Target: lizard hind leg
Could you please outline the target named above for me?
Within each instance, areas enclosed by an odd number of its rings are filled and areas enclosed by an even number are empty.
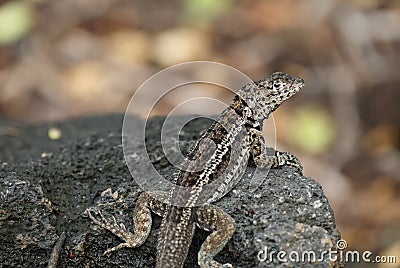
[[[235,223],[233,219],[224,211],[220,208],[216,206],[211,205],[208,205],[197,208],[195,212],[195,220],[197,225],[201,228],[212,232],[206,239],[202,245],[200,250],[198,254],[198,263],[201,268],[225,268],[232,267],[230,263],[222,264],[214,260],[213,261],[213,257],[219,253],[229,240],[232,236],[235,230]]]
[[[112,222],[107,219],[97,208],[93,211],[101,217],[98,220],[93,214],[92,216],[93,209],[88,209],[86,210],[90,219],[96,224],[109,231],[124,241],[124,242],[116,246],[105,251],[104,256],[123,247],[128,247],[133,248],[142,245],[146,240],[151,230],[152,220],[151,210],[157,214],[163,214],[165,210],[165,204],[153,197],[159,195],[163,198],[165,194],[160,192],[152,195],[143,192],[139,197],[137,201],[134,213],[134,233],[132,233],[125,228],[124,224],[120,223],[118,224],[114,216]]]

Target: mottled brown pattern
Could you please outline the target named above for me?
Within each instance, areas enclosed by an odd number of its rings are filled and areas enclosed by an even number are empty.
[[[302,168],[297,158],[288,153],[276,152],[274,156],[269,156],[265,153],[267,149],[262,134],[262,121],[267,118],[283,102],[298,92],[303,87],[303,81],[299,78],[295,78],[283,73],[275,73],[265,79],[245,85],[239,92],[229,107],[225,109],[217,120],[203,135],[189,153],[186,162],[175,178],[175,183],[180,186],[188,187],[190,191],[183,191],[178,188],[169,193],[144,193],[139,197],[134,214],[134,233],[130,233],[120,224],[108,222],[98,210],[101,219],[96,219],[88,209],[89,217],[97,224],[107,229],[125,241],[121,244],[106,251],[108,253],[123,247],[136,247],[144,243],[151,229],[151,210],[163,216],[157,249],[157,268],[175,267],[182,267],[186,258],[196,225],[211,232],[203,244],[198,255],[198,262],[201,268],[220,267],[232,267],[232,264],[221,264],[213,260],[214,256],[220,252],[234,233],[235,227],[234,220],[220,208],[208,204],[222,197],[234,187],[245,170],[250,155],[259,168],[269,167],[276,168],[286,164],[291,165],[301,170]],[[210,198],[207,188],[212,182],[218,182]],[[167,195],[169,201],[167,205],[159,201]],[[178,201],[185,206],[179,207],[174,205]]]

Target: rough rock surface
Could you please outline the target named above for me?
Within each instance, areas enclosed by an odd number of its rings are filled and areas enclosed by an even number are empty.
[[[141,190],[132,178],[125,164],[121,143],[122,115],[78,119],[45,125],[16,128],[15,135],[0,135],[0,246],[0,267],[46,267],[55,243],[62,232],[66,233],[66,240],[60,252],[58,267],[155,267],[157,235],[161,219],[155,215],[151,235],[142,247],[135,249],[122,249],[107,256],[102,256],[105,250],[120,243],[119,239],[107,231],[93,225],[84,212],[87,207],[99,206],[107,217],[114,215],[117,221],[122,221],[128,229],[132,230],[132,213],[136,199]],[[254,192],[248,192],[249,178],[255,168],[250,164],[240,183],[228,195],[214,203],[221,207],[235,219],[237,228],[233,237],[216,259],[223,263],[228,262],[237,267],[328,267],[337,264],[326,258],[312,262],[279,261],[277,251],[284,251],[294,259],[312,251],[319,257],[321,252],[334,250],[340,235],[336,228],[333,213],[320,185],[312,179],[301,175],[289,167],[270,171],[261,187]],[[155,168],[170,179],[173,170],[163,155],[159,138],[160,128],[163,118],[157,117],[150,120],[148,147]],[[210,120],[199,119],[186,125],[182,134],[182,151],[185,152],[202,131],[210,125]],[[197,252],[208,233],[197,228],[185,267],[197,267]],[[48,139],[47,132],[50,127],[58,127],[62,133],[62,138],[56,141]],[[272,254],[272,262],[267,258]]]

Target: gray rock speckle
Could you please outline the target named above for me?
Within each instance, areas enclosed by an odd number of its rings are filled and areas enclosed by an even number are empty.
[[[2,268],[8,266],[12,267],[23,266],[30,267],[36,265],[42,265],[47,263],[46,250],[51,247],[58,238],[55,227],[50,224],[50,218],[53,213],[53,207],[50,201],[44,196],[43,191],[40,185],[35,185],[27,180],[22,180],[11,174],[4,176],[0,176],[0,200],[1,204],[0,211],[0,242],[1,246],[0,263]],[[29,248],[34,249],[37,254],[34,259],[29,254]]]
[[[136,200],[141,191],[129,173],[122,154],[121,137],[122,116],[107,116],[73,120],[55,124],[62,130],[62,140],[52,142],[45,136],[50,125],[33,126],[21,128],[21,137],[0,137],[0,145],[5,148],[0,154],[1,159],[0,192],[1,205],[0,212],[0,245],[8,245],[0,248],[0,262],[2,267],[45,267],[55,242],[62,231],[66,232],[67,237],[59,258],[59,267],[155,267],[157,236],[161,219],[155,215],[151,234],[143,246],[135,249],[122,249],[107,256],[102,256],[105,250],[120,243],[117,237],[91,223],[84,211],[90,206],[99,206],[107,217],[113,216],[132,231],[132,214]],[[253,192],[248,190],[251,175],[255,168],[251,163],[237,187],[216,203],[235,219],[237,228],[233,237],[216,259],[223,263],[228,262],[237,267],[327,267],[336,265],[327,258],[312,262],[278,261],[277,252],[283,251],[295,259],[296,255],[313,251],[317,258],[323,251],[334,250],[340,235],[336,228],[333,213],[320,185],[310,178],[302,176],[290,167],[271,171],[266,176],[262,185]],[[163,154],[159,134],[163,118],[157,117],[150,120],[148,146],[155,168],[168,178],[172,177],[173,169]],[[187,151],[201,132],[211,124],[208,120],[199,119],[186,125],[180,137],[180,147],[183,152]],[[197,228],[185,267],[197,267],[197,252],[208,233]],[[272,253],[272,259],[267,259]]]

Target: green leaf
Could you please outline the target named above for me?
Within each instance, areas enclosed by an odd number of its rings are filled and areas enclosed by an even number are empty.
[[[184,17],[188,20],[197,24],[208,24],[214,20],[218,16],[224,12],[232,6],[234,0],[184,0]]]
[[[325,152],[333,143],[335,138],[336,132],[334,121],[330,113],[322,106],[316,104],[312,104],[299,108],[293,115],[290,126],[291,132],[295,134],[293,136],[293,141],[297,147],[310,153],[317,154]]]
[[[18,40],[24,36],[31,29],[34,19],[34,12],[32,6],[28,2],[22,1],[10,1],[0,6],[0,45],[4,45],[12,43]]]

